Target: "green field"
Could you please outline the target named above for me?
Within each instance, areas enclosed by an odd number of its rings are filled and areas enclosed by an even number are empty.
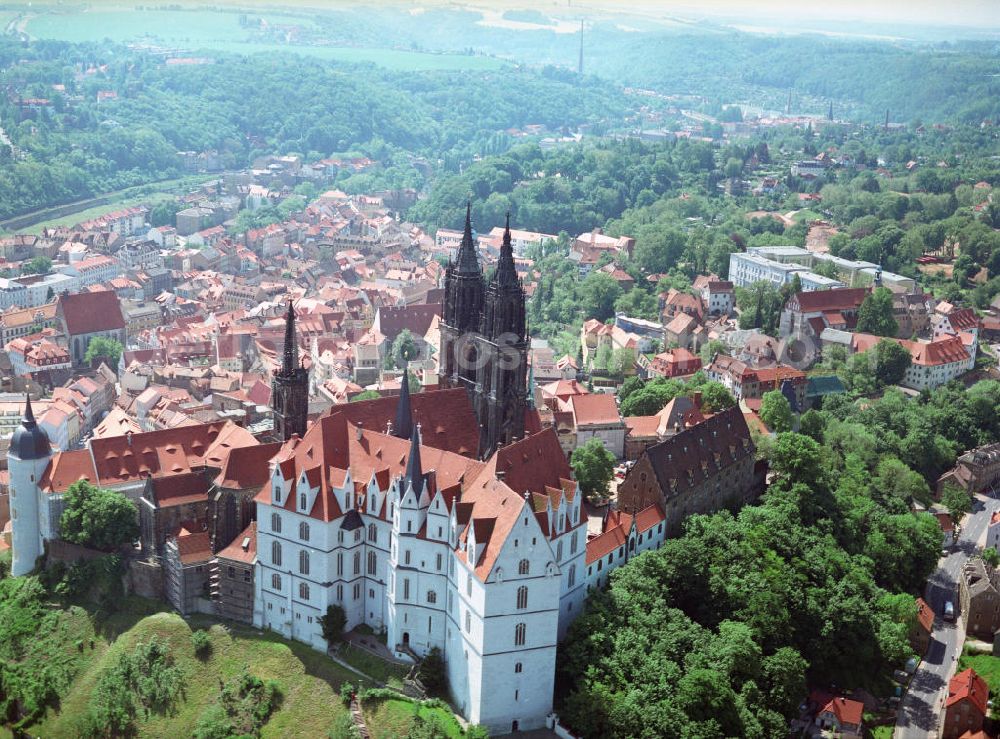
[[[33,736],[73,736],[76,723],[86,712],[91,694],[101,673],[111,665],[119,653],[154,635],[168,641],[175,663],[184,671],[184,690],[181,698],[171,711],[163,715],[154,713],[138,723],[140,737],[172,737],[191,736],[201,714],[218,699],[220,682],[238,675],[245,665],[262,680],[274,679],[279,682],[281,694],[280,706],[261,731],[264,737],[324,737],[345,710],[336,693],[344,680],[356,685],[360,680],[328,658],[305,645],[285,640],[271,633],[230,624],[224,627],[202,618],[191,619],[194,625],[208,627],[212,642],[211,656],[203,661],[195,657],[191,641],[191,625],[177,614],[159,613],[140,618],[123,613],[99,626],[105,638],[96,637],[94,649],[86,649],[80,671],[67,694],[61,698],[59,711],[50,710],[44,720],[28,729]],[[86,631],[86,624],[78,626]]]
[[[284,45],[253,37],[254,32],[239,25],[239,13],[202,10],[160,10],[108,9],[98,10],[76,10],[64,12],[46,12],[31,18],[27,25],[27,31],[31,37],[76,42],[109,39],[116,42],[129,42],[180,47],[193,51],[251,54],[265,52],[301,54],[327,60],[373,64],[400,71],[449,70],[455,69],[490,70],[502,67],[506,63],[491,57],[424,53],[395,49],[292,45]],[[312,22],[303,16],[265,15],[266,19],[277,24],[313,27]],[[260,18],[261,14],[250,12],[251,17]]]
[[[458,739],[463,736],[463,730],[450,712],[437,707],[432,708],[404,699],[389,699],[366,702],[364,706],[365,721],[373,739],[396,739],[407,736],[417,715],[426,720],[432,717],[437,718],[450,739]]]

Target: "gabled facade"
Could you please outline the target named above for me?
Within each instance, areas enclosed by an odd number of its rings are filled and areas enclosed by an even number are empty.
[[[496,732],[541,727],[551,709],[557,639],[583,607],[586,536],[580,496],[552,429],[503,447],[484,462],[424,445],[421,425],[412,423],[408,439],[352,423],[345,414],[333,414],[316,421],[301,439],[292,438],[270,462],[270,479],[257,497],[258,517],[254,623],[325,650],[319,620],[330,603],[343,607],[349,628],[362,624],[386,633],[386,644],[400,654],[424,655],[435,646],[444,654],[455,705],[469,721],[486,724]],[[406,419],[396,418],[395,427],[405,427]]]

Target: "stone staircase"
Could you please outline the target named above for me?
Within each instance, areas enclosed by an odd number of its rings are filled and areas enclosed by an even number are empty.
[[[371,736],[366,726],[360,704],[355,695],[350,703],[350,710],[353,722],[358,731],[359,735],[362,739],[371,739]]]

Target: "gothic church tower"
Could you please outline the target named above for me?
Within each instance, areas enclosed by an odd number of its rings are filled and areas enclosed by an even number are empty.
[[[291,301],[289,301],[286,322],[282,368],[272,377],[271,407],[273,411],[274,425],[273,438],[277,441],[287,441],[294,433],[301,437],[305,434],[308,409],[309,387],[309,372],[299,364],[297,337],[295,331],[295,315]]]
[[[524,416],[527,403],[527,333],[524,290],[515,268],[508,215],[498,264],[488,286],[485,282],[472,239],[470,208],[467,208],[465,229],[456,260],[446,269],[444,315],[441,326],[439,375],[442,386],[463,386],[469,394],[480,426],[480,456],[486,458],[498,447],[524,435]]]

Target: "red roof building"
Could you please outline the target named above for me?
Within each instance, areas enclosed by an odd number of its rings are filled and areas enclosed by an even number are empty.
[[[945,701],[945,710],[943,739],[957,739],[967,732],[981,731],[988,711],[989,690],[985,680],[970,668],[955,675],[949,682],[948,695]]]

